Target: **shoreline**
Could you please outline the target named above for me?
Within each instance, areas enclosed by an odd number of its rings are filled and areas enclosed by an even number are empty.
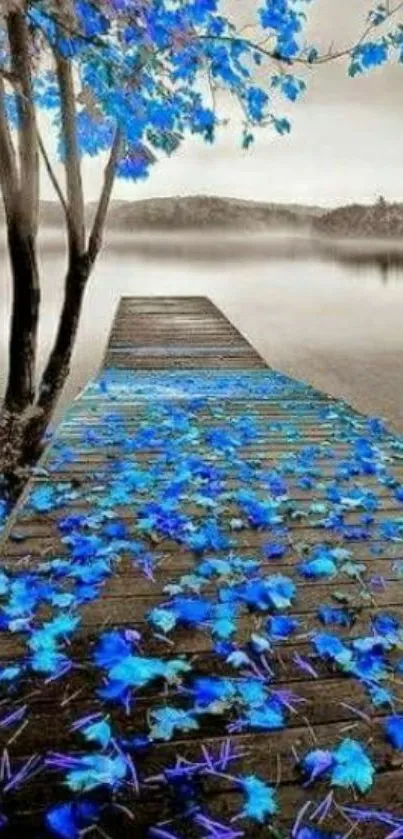
[[[328,261],[344,261],[376,263],[383,259],[395,260],[399,266],[403,266],[403,238],[340,236],[333,234],[322,235],[305,228],[272,228],[267,231],[252,231],[226,228],[206,229],[171,229],[153,228],[131,231],[111,229],[106,235],[104,249],[106,253],[129,252],[145,257],[149,255],[154,259],[180,258],[185,259],[240,259],[300,259]],[[65,237],[61,228],[42,228],[37,241],[41,255],[63,254],[65,247]],[[7,244],[0,228],[0,255],[7,259]]]

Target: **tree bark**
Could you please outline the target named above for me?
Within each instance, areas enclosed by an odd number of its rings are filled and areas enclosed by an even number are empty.
[[[9,220],[8,225],[8,245],[13,283],[13,297],[9,349],[9,372],[5,398],[5,408],[9,411],[23,411],[35,401],[35,373],[37,334],[40,300],[40,289],[34,237],[21,231],[19,220]]]
[[[24,412],[35,400],[35,374],[37,335],[39,315],[40,291],[36,252],[36,241],[39,200],[39,161],[35,110],[31,71],[31,37],[24,12],[14,11],[7,16],[7,25],[12,71],[17,81],[16,94],[18,114],[18,162],[6,116],[4,102],[4,82],[0,88],[0,151],[3,159],[0,165],[0,177],[6,213],[8,244],[12,275],[13,297],[9,351],[9,372],[4,407],[7,412]]]
[[[116,174],[116,168],[122,145],[122,134],[120,126],[117,126],[114,139],[104,174],[104,181],[89,239],[88,248],[88,256],[91,264],[94,264],[101,249],[103,236],[110,202]]]
[[[51,416],[69,372],[71,359],[78,328],[84,295],[91,268],[88,258],[84,257],[72,260],[66,275],[64,301],[58,327],[56,339],[41,381],[37,404],[39,409],[48,420]]]
[[[46,437],[46,432],[69,372],[71,359],[77,332],[84,294],[91,267],[86,258],[72,263],[66,276],[64,302],[60,317],[56,339],[42,378],[37,401],[21,410],[15,403],[5,404],[0,419],[0,438],[3,487],[0,480],[0,492],[4,493],[11,505],[17,500],[32,470],[42,453]],[[21,314],[22,300],[16,310]]]
[[[70,259],[78,259],[84,256],[86,248],[85,223],[85,209],[83,185],[82,181],[80,152],[77,134],[77,117],[75,91],[71,61],[56,53],[55,57],[61,105],[62,131],[64,148],[67,195],[68,220],[67,229],[69,244]]]
[[[36,236],[38,224],[39,200],[39,155],[34,97],[32,77],[32,42],[25,10],[10,13],[7,17],[7,25],[12,71],[18,82],[16,89],[16,97],[18,116],[18,134],[20,181],[19,210],[25,233],[32,237]]]
[[[0,182],[6,215],[7,220],[11,220],[16,209],[19,195],[19,175],[17,167],[16,155],[9,126],[6,115],[5,100],[6,93],[3,79],[0,75]]]

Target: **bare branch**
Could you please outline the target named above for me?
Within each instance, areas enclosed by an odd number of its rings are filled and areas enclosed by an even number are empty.
[[[73,256],[82,256],[85,251],[85,211],[80,154],[77,135],[77,114],[72,66],[70,61],[56,52],[55,56],[61,103],[62,125],[67,193],[67,202],[69,222],[68,230],[70,251]]]
[[[39,148],[43,159],[46,170],[56,193],[59,199],[65,215],[68,226],[70,222],[69,217],[69,210],[61,187],[54,171],[39,129],[37,130]]]
[[[103,187],[97,209],[89,239],[88,250],[89,263],[93,264],[98,254],[102,244],[102,237],[115,178],[117,164],[122,143],[122,133],[120,127],[117,127],[108,162],[105,170]]]

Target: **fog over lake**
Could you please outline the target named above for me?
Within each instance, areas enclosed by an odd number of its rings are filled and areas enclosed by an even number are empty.
[[[272,367],[304,380],[336,396],[344,398],[366,413],[383,417],[403,432],[403,253],[384,243],[314,241],[302,234],[279,233],[252,237],[239,232],[230,234],[154,233],[132,236],[112,235],[88,287],[70,378],[64,392],[58,415],[99,368],[116,307],[121,295],[205,295],[212,299],[244,334]],[[43,303],[40,336],[40,361],[42,365],[50,348],[62,299],[65,260],[58,234],[50,232],[42,244]],[[11,296],[5,249],[1,253],[3,268],[0,283],[0,385],[4,386],[7,351],[7,335]]]

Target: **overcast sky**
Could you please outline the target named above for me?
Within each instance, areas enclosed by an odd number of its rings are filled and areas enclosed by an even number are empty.
[[[267,201],[292,201],[330,205],[352,201],[372,201],[379,193],[390,199],[403,199],[403,65],[388,65],[363,78],[353,80],[347,77],[347,64],[341,61],[314,70],[310,75],[308,91],[303,100],[289,108],[279,106],[279,110],[291,116],[293,127],[290,137],[278,137],[270,129],[260,132],[255,147],[247,152],[241,150],[240,136],[241,130],[236,109],[231,116],[231,125],[222,130],[214,147],[206,146],[200,139],[190,138],[173,158],[163,160],[155,166],[148,181],[134,185],[119,181],[116,187],[115,197],[131,199],[188,194],[211,194]],[[309,10],[309,36],[325,49],[333,41],[335,47],[346,45],[361,33],[368,8],[375,5],[364,0],[312,0]],[[101,161],[97,160],[87,166],[85,180],[88,200],[93,200],[96,196],[100,181]],[[255,0],[229,0],[232,7],[245,13]],[[46,185],[46,197],[53,197],[50,188]]]

